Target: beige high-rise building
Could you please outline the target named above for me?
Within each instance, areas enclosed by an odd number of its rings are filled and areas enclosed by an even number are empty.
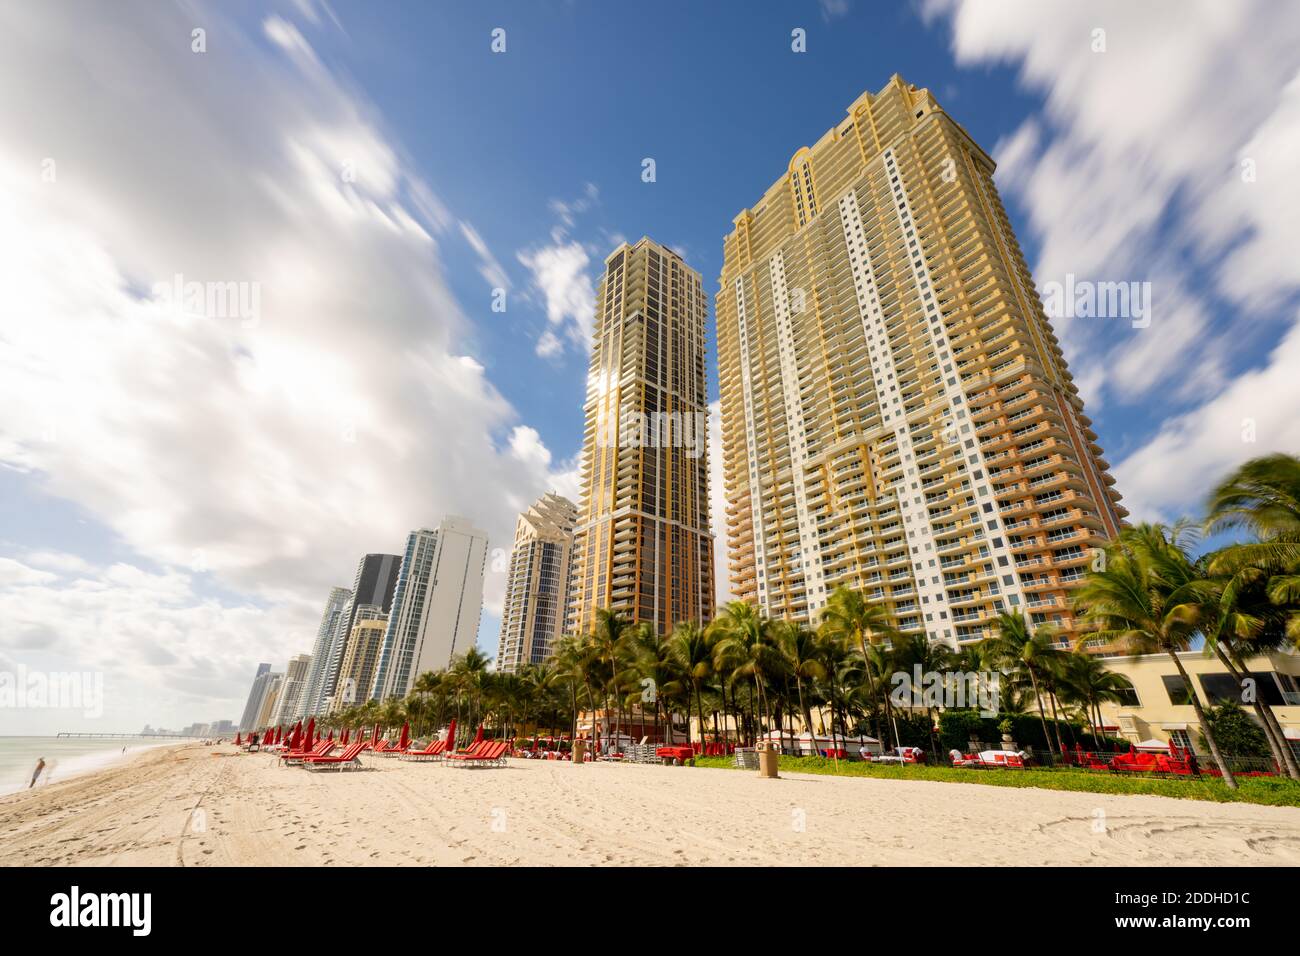
[[[518,517],[508,573],[496,666],[500,673],[517,673],[526,665],[540,663],[550,657],[554,643],[562,634],[565,621],[570,566],[577,508],[569,499],[548,492]]]
[[[272,673],[269,677],[255,723],[255,728],[266,728],[271,726],[273,717],[277,711],[280,694],[283,686],[284,674]]]
[[[275,710],[270,722],[273,726],[292,722],[297,711],[299,701],[306,687],[313,657],[308,654],[300,654],[290,659],[287,665]]]
[[[677,253],[645,237],[631,245],[621,244],[609,257],[597,292],[593,346],[585,404],[586,426],[582,458],[583,500],[576,534],[567,630],[578,633],[592,628],[599,608],[614,608],[634,622],[648,622],[662,635],[682,620],[708,621],[713,611],[712,540],[709,524],[705,350],[707,305],[700,276]]]
[[[339,670],[335,693],[330,699],[330,713],[336,712],[369,699],[369,689],[373,687],[375,673],[387,628],[389,615],[378,605],[363,604],[356,606],[355,623],[350,634]]]
[[[894,76],[880,92],[863,94],[819,141],[794,153],[785,172],[752,208],[740,212],[727,239],[717,304],[724,459],[731,580],[737,595],[776,617],[815,619],[837,584],[858,588],[891,609],[900,628],[957,644],[985,636],[997,612],[1019,608],[1036,623],[1056,625],[1067,640],[1073,627],[1066,597],[1105,538],[1116,534],[1125,512],[994,185],[994,162],[928,93]]]

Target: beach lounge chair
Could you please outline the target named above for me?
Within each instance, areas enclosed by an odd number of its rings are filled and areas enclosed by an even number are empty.
[[[312,751],[292,751],[280,754],[277,759],[283,765],[294,765],[308,758],[327,755],[337,747],[336,742],[325,740],[319,742]]]
[[[455,758],[459,759],[468,756],[476,755],[481,752],[489,746],[492,741],[483,740],[471,744],[467,750],[462,751],[446,750],[444,756],[448,758]]]
[[[304,769],[313,770],[335,770],[340,771],[361,769],[363,765],[359,757],[364,745],[360,743],[350,744],[340,755],[332,755],[310,756],[303,758],[300,764]]]
[[[477,766],[482,767],[505,765],[505,754],[510,744],[504,741],[487,742],[476,751],[463,754],[449,754],[444,762],[463,767]]]
[[[436,761],[442,758],[448,742],[440,740],[433,740],[422,750],[409,750],[400,755],[400,759],[420,762],[425,761]]]

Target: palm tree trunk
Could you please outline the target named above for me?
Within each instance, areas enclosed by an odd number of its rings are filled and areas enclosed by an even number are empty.
[[[1290,747],[1271,707],[1256,694],[1252,706],[1263,727],[1275,760],[1291,779],[1300,779],[1300,771]],[[1217,641],[1214,646],[1216,654],[1240,688],[1243,681],[1244,666],[1239,670]]]
[[[1185,684],[1203,735],[1214,759],[1220,770],[1225,784],[1235,791],[1238,787],[1230,769],[1220,753],[1211,728],[1205,716],[1201,703],[1190,678],[1176,652],[1172,648],[1168,652]]]
[[[1047,689],[1053,715],[1053,729],[1056,740],[1058,752],[1063,753],[1064,747],[1060,733],[1060,723],[1054,686],[1049,683]]]
[[[1031,678],[1031,682],[1034,692],[1044,735],[1046,745],[1050,753],[1054,752],[1052,748],[1052,743],[1046,722],[1042,699],[1042,696],[1039,690],[1037,678],[1033,668],[1028,668],[1029,674]]]

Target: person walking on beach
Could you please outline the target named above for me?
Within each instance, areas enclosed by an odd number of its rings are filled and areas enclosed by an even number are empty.
[[[43,757],[39,758],[34,770],[31,781],[29,785],[29,789],[33,788],[43,770],[44,770],[46,765]]]

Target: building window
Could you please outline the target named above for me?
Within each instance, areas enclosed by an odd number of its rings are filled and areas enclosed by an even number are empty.
[[[1191,704],[1190,691],[1180,674],[1173,675],[1162,675],[1162,680],[1171,704],[1181,706]]]

